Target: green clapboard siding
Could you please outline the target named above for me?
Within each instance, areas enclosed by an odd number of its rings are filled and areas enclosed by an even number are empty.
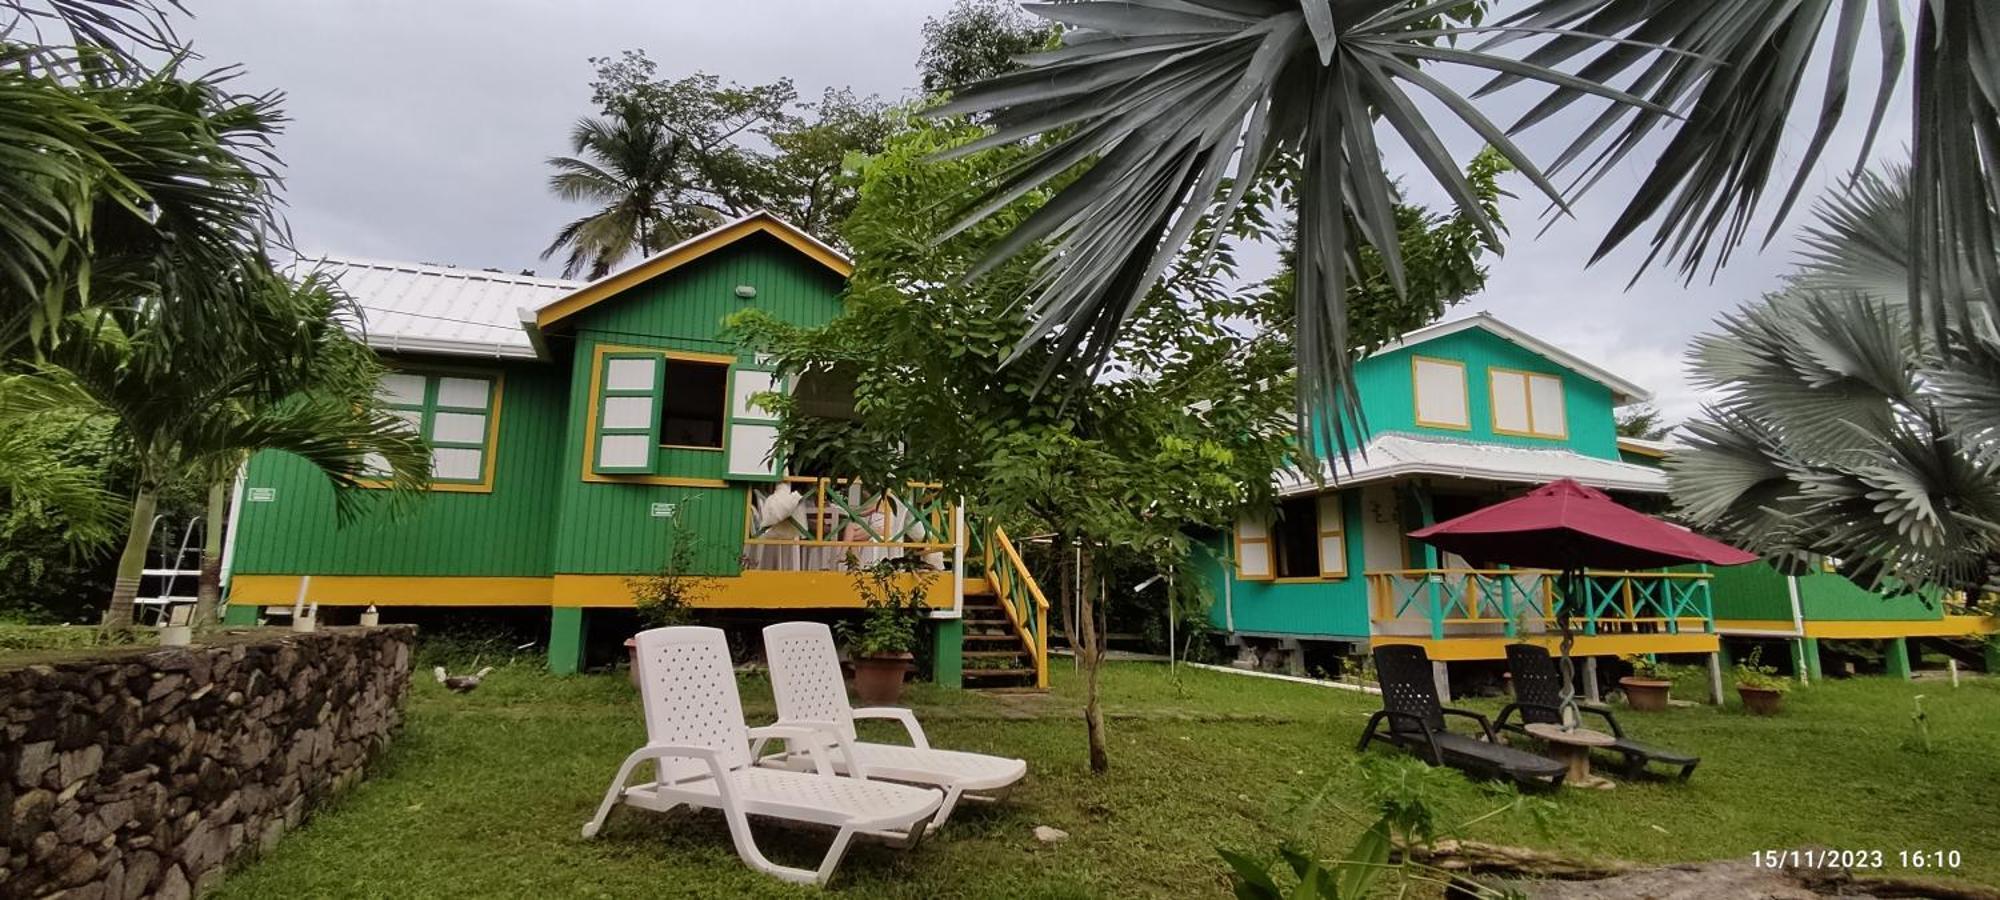
[[[233,571],[246,574],[415,575],[537,576],[551,574],[551,550],[560,497],[555,467],[561,457],[562,423],[567,384],[562,370],[540,364],[477,364],[455,359],[438,363],[458,369],[505,372],[492,493],[428,492],[410,499],[406,509],[394,509],[387,491],[363,491],[364,513],[343,526],[335,514],[333,488],[307,461],[289,454],[265,451],[251,459],[245,487],[276,489],[272,502],[245,502],[240,511]]]
[[[1216,628],[1227,628],[1227,614],[1223,603],[1225,579],[1234,613],[1234,629],[1243,632],[1365,638],[1370,632],[1367,583],[1363,574],[1362,527],[1359,493],[1348,491],[1342,498],[1348,576],[1342,579],[1289,583],[1238,580],[1235,576],[1231,535],[1224,534],[1212,546],[1212,553],[1195,554],[1203,576],[1214,595],[1209,618]]]
[[[1402,432],[1523,447],[1568,449],[1586,456],[1619,460],[1612,392],[1604,386],[1486,330],[1473,328],[1365,359],[1357,364],[1355,378],[1370,433]],[[1488,369],[1493,367],[1558,376],[1563,379],[1567,440],[1496,434],[1492,429],[1491,397]],[[1411,356],[1463,361],[1466,371],[1470,430],[1421,427],[1415,423]]]
[[[562,477],[562,525],[554,540],[554,569],[561,573],[590,574],[641,573],[657,569],[665,557],[669,522],[651,515],[653,503],[680,503],[701,545],[702,568],[707,574],[732,575],[740,571],[747,487],[738,482],[722,488],[582,481],[592,359],[599,345],[625,345],[710,353],[737,354],[739,345],[724,332],[723,319],[740,310],[757,307],[795,325],[822,326],[839,313],[842,283],[834,274],[766,235],[757,235],[641,285],[577,315]],[[718,480],[724,475],[725,454],[700,450],[662,449],[659,476]],[[738,284],[754,286],[757,295],[748,301],[735,296]]]
[[[1817,572],[1799,576],[1800,610],[1807,621],[1937,620],[1944,614],[1940,605],[1926,606],[1922,598],[1906,595],[1894,597],[1870,591],[1837,573]],[[1793,612],[1786,577],[1766,562],[1758,562],[1740,566],[1714,568],[1712,586],[1717,619],[1790,620]]]

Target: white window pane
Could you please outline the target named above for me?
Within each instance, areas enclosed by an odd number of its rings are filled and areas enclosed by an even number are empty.
[[[392,475],[392,470],[387,460],[383,455],[376,453],[369,453],[364,455],[363,463],[365,475],[376,477],[388,477]]]
[[[421,405],[424,400],[426,378],[422,376],[404,373],[389,373],[384,376],[376,394],[386,403],[398,405]]]
[[[652,446],[647,435],[604,435],[599,438],[598,466],[625,469],[649,467],[651,461]]]
[[[1491,375],[1491,390],[1493,409],[1494,427],[1501,431],[1522,432],[1530,431],[1527,384],[1523,375],[1515,372],[1493,371]]]
[[[391,414],[407,423],[408,429],[414,434],[421,436],[422,410],[393,410]]]
[[[445,407],[454,407],[476,409],[488,409],[490,382],[484,379],[455,377],[442,377],[439,382],[437,405]]]
[[[1340,535],[1323,535],[1320,539],[1320,559],[1321,575],[1345,575],[1345,553],[1344,538]]]
[[[773,373],[747,370],[738,370],[735,375],[731,416],[738,418],[768,419],[773,417],[773,413],[759,406],[753,406],[751,400],[759,394],[771,391],[773,386]]]
[[[1416,416],[1419,424],[1452,427],[1465,427],[1469,425],[1464,368],[1458,365],[1418,358],[1413,364]]]
[[[486,435],[486,416],[478,414],[440,412],[435,415],[432,439],[441,442],[468,443],[483,443]]]
[[[1240,540],[1262,540],[1268,538],[1268,528],[1262,520],[1254,518],[1247,518],[1238,520],[1237,533]]]
[[[656,359],[612,359],[607,366],[605,388],[611,390],[652,390],[656,383],[657,372],[660,367],[660,361]]]
[[[1271,573],[1271,561],[1268,543],[1242,543],[1238,549],[1238,565],[1240,577],[1248,578],[1269,578]]]
[[[435,448],[433,452],[433,479],[476,480],[482,478],[483,452],[479,450],[456,448]]]
[[[644,429],[649,427],[653,414],[653,405],[650,397],[609,397],[604,400],[604,413],[600,427],[616,429]]]
[[[1531,402],[1532,431],[1539,435],[1558,437],[1566,434],[1564,399],[1561,378],[1546,376],[1534,376],[1529,379],[1529,386]]]
[[[1336,493],[1320,495],[1317,499],[1316,513],[1318,521],[1317,525],[1319,532],[1344,530],[1344,518],[1340,495]]]
[[[775,446],[777,431],[776,426],[740,424],[731,427],[728,455],[728,473],[743,475],[759,475],[775,473],[775,463],[772,457],[772,451]]]

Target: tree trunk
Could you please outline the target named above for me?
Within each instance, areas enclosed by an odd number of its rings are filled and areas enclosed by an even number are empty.
[[[107,628],[126,628],[132,626],[134,601],[138,592],[149,547],[153,520],[157,503],[157,485],[142,481],[135,494],[126,542],[120,557],[110,603],[101,623]]]
[[[191,622],[196,628],[204,628],[213,624],[220,597],[221,557],[224,537],[223,528],[227,510],[229,481],[221,480],[209,485],[205,517],[204,540],[199,567],[200,571],[196,601]]]
[[[1099,698],[1099,670],[1102,657],[1102,647],[1098,637],[1096,609],[1099,598],[1092,589],[1093,581],[1090,574],[1093,568],[1087,555],[1083,567],[1078,620],[1079,633],[1074,643],[1074,648],[1084,673],[1086,692],[1085,719],[1088,737],[1090,770],[1095,774],[1105,774],[1109,765],[1104,721]]]

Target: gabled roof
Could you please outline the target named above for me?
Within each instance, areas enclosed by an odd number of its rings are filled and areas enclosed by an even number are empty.
[[[368,345],[381,351],[430,353],[495,358],[537,359],[537,349],[522,321],[520,311],[552,302],[582,285],[578,282],[435,265],[347,258],[300,259],[296,265],[301,272],[318,271],[332,278],[360,307],[362,336]]]
[[[760,210],[680,242],[634,265],[591,282],[537,309],[534,318],[535,327],[546,329],[562,320],[639,284],[692,262],[755,234],[767,234],[786,244],[844,279],[852,273],[853,265],[848,257],[802,230],[766,211]]]
[[[1481,329],[1527,349],[1606,387],[1614,393],[1614,405],[1649,401],[1653,396],[1651,392],[1563,349],[1504,322],[1486,313],[1482,312],[1463,318],[1437,323],[1408,332],[1378,349],[1376,355],[1410,347],[1471,329]]]
[[[1667,489],[1666,475],[1657,468],[1581,455],[1570,450],[1516,447],[1386,433],[1369,440],[1365,452],[1353,455],[1351,473],[1338,458],[1326,461],[1325,481],[1345,487],[1412,476],[1431,476],[1538,485],[1566,477],[1595,488],[1633,492],[1664,493]],[[1312,494],[1324,488],[1299,471],[1284,471],[1276,477],[1280,495]]]

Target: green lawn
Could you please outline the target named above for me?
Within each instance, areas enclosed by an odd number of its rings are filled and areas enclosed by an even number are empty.
[[[935,838],[908,854],[865,844],[851,853],[832,886],[839,893],[872,897],[1217,896],[1229,891],[1217,846],[1269,852],[1286,833],[1301,833],[1322,855],[1336,856],[1354,840],[1368,811],[1354,743],[1375,698],[1337,690],[1142,663],[1120,663],[1105,674],[1113,770],[1102,778],[1087,774],[1078,682],[1063,663],[1049,695],[995,695],[916,688],[911,699],[937,745],[1022,756],[1031,761],[1030,778],[1005,806],[966,808]],[[376,775],[223,886],[223,897],[338,896],[512,897],[803,896],[812,893],[755,875],[737,861],[717,814],[680,811],[665,816],[620,808],[598,840],[578,836],[622,756],[643,740],[635,695],[620,677],[555,678],[517,666],[497,672],[474,694],[455,697],[425,678],[416,686],[406,729]],[[1565,791],[1555,796],[1546,832],[1523,810],[1478,822],[1465,836],[1639,860],[1680,861],[1807,845],[1860,849],[1960,849],[1969,880],[2000,884],[2000,833],[1993,831],[1993,787],[2000,784],[2000,683],[1985,680],[1958,688],[1863,678],[1793,692],[1787,716],[1768,720],[1706,707],[1621,716],[1630,732],[1704,756],[1692,783],[1626,783],[1611,791]],[[1433,779],[1446,822],[1462,822],[1503,804],[1505,794],[1449,773]],[[760,844],[779,861],[811,867],[825,846],[819,835],[759,827]],[[1934,751],[1910,749],[1912,696],[1927,693]],[[755,677],[744,682],[752,723],[770,721],[768,688]],[[1044,847],[1030,833],[1042,823],[1069,831],[1069,841]],[[1328,804],[1301,805],[1324,787]],[[1472,701],[1491,713],[1498,701]]]

